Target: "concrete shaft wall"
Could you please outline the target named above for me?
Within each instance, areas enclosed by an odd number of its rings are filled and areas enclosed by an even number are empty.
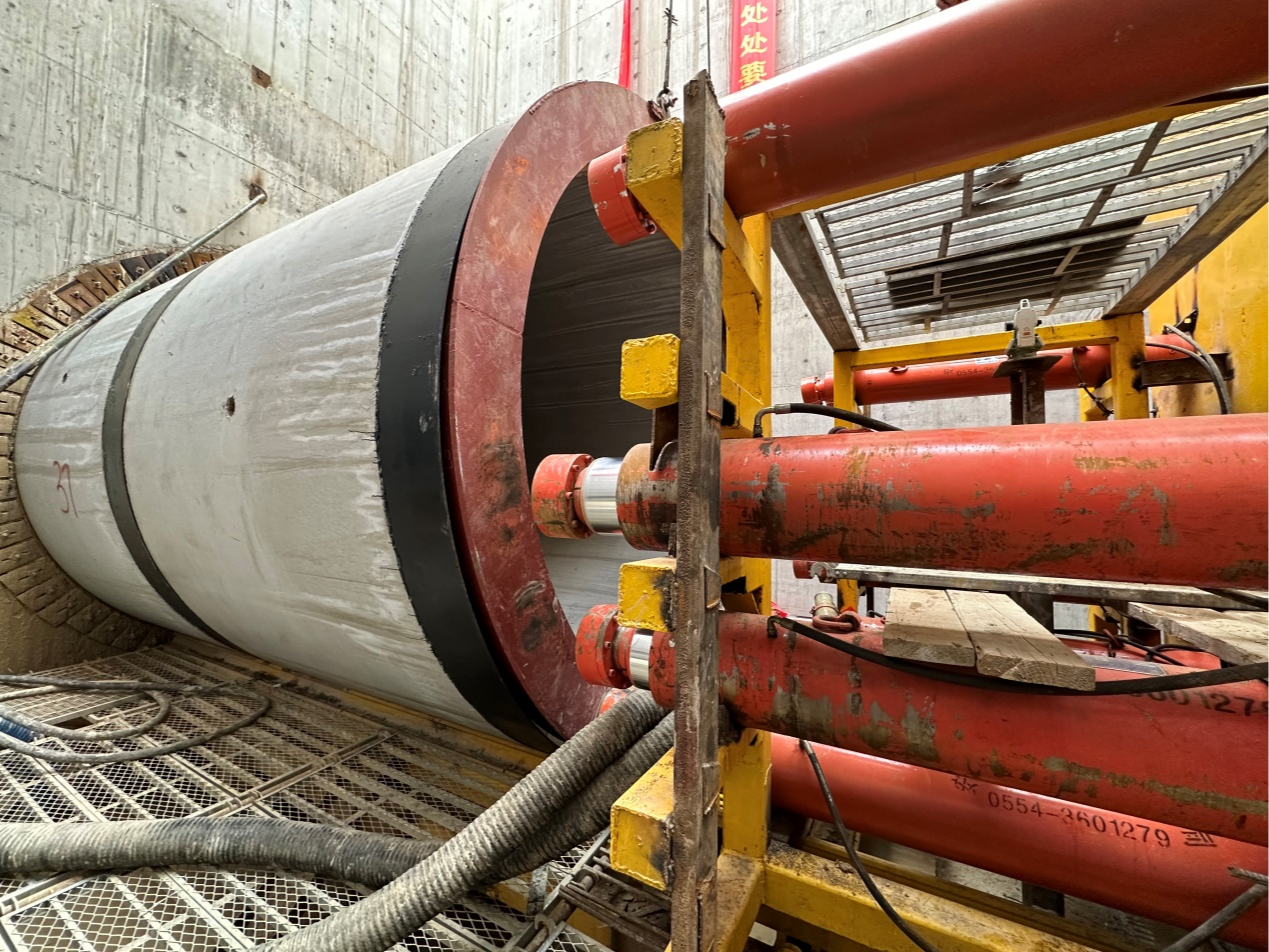
[[[622,0],[78,0],[8,0],[0,45],[0,301],[15,301],[34,286],[79,264],[131,249],[168,246],[206,229],[245,201],[250,183],[263,184],[271,199],[223,236],[224,245],[240,245],[521,112],[548,88],[577,79],[616,80],[620,46]],[[915,17],[936,14],[934,0],[783,0],[779,5],[778,68],[792,68]],[[728,0],[679,0],[670,48],[670,86],[676,91],[698,70],[711,66],[720,94],[727,91],[730,7]],[[830,355],[788,281],[776,267],[773,371],[776,400],[795,400],[800,377],[829,369]],[[634,0],[633,65],[634,88],[649,99],[662,87],[666,59],[664,1]],[[905,426],[1007,423],[1007,402],[1002,399],[886,409],[888,417]],[[796,609],[811,597],[783,566],[777,568],[776,600]],[[820,431],[818,423],[780,418],[776,432]],[[1074,403],[1061,394],[1051,416],[1073,419]]]

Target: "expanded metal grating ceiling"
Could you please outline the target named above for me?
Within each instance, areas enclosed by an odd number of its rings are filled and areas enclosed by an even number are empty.
[[[463,750],[449,739],[383,724],[276,683],[255,679],[251,688],[268,692],[274,703],[269,713],[254,724],[203,745],[158,758],[91,768],[49,765],[10,751],[0,754],[0,822],[59,822],[239,815],[271,816],[414,838],[443,840],[462,828],[521,777],[524,769],[481,750]],[[317,921],[367,894],[366,887],[293,873],[190,867],[0,880],[0,947],[23,952],[200,952],[247,949]],[[393,949],[435,952],[512,952],[536,930],[535,922],[490,894],[473,893]],[[156,680],[203,684],[250,680],[254,674],[168,646],[60,669],[57,674],[70,678]],[[42,719],[107,728],[143,721],[155,712],[150,698],[63,694],[10,701]],[[147,746],[206,732],[246,712],[251,702],[229,696],[181,698],[166,723],[136,740]],[[593,858],[599,844],[589,851],[578,850],[513,887],[541,904],[573,884],[576,869]],[[608,952],[604,947],[561,922],[540,952]],[[84,747],[125,747],[132,739]],[[46,738],[40,744],[64,747],[62,741]]]
[[[1110,310],[1189,226],[1191,214],[1228,187],[1265,147],[1266,97],[1260,96],[1181,117],[1035,153],[997,165],[824,208],[807,215],[807,223],[819,240],[843,305],[861,341],[877,341],[1007,321],[1023,297],[1056,320],[1092,319]]]

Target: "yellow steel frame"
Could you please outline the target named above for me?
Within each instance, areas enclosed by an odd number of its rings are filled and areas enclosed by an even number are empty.
[[[721,429],[724,439],[751,436],[756,410],[770,403],[770,224],[765,215],[739,221],[729,208],[724,208],[725,245],[723,251],[723,308],[726,333],[725,369],[720,384],[723,398],[735,409],[735,421]],[[627,139],[627,187],[670,240],[682,247],[682,123],[669,119],[634,131]],[[677,338],[671,342],[664,336],[625,342],[622,354],[622,398],[651,410],[677,402]],[[719,571],[724,584],[743,577],[752,609],[765,612],[770,610],[770,562],[757,559],[723,559]],[[659,603],[662,580],[647,571],[623,572],[618,601],[620,620],[649,617],[643,607]]]
[[[740,952],[759,913],[795,934],[801,930],[833,949],[907,950],[907,942],[878,909],[856,876],[829,859],[769,843],[768,826],[771,755],[769,734],[750,730],[720,752],[722,845],[717,874],[719,952]],[[725,372],[720,383],[724,398],[736,408],[736,421],[722,430],[726,439],[752,435],[753,412],[770,402],[770,218],[760,215],[742,222],[724,208],[726,243],[723,258],[723,314],[727,331]],[[945,949],[1038,952],[1076,952],[1089,947],[906,884],[890,884],[886,893],[903,915]],[[673,786],[672,757],[668,754],[613,806],[611,853],[614,868],[654,888],[668,890]],[[681,242],[682,127],[671,119],[636,131],[627,139],[627,188],[676,246]],[[662,337],[627,342],[623,350],[623,397],[650,410],[677,402],[677,339]],[[851,370],[855,367],[921,362],[1004,352],[1011,335],[997,334],[944,342],[835,354],[838,405],[854,406]],[[673,572],[673,560],[653,559],[624,566],[619,587],[619,610],[623,623],[665,629],[672,620],[664,597],[666,572]],[[1129,360],[1141,348],[1126,319],[1059,326],[1044,330],[1046,344],[1108,343]],[[770,567],[766,561],[727,559],[723,568],[724,580],[744,576],[750,592],[761,588],[761,611],[769,610]]]
[[[907,952],[911,946],[871,899],[858,876],[838,860],[768,841],[769,734],[748,730],[722,751],[722,848],[718,865],[719,952],[740,952],[757,919],[829,949]],[[1076,952],[1115,947],[1099,941],[1088,945],[1079,935],[1059,935],[1043,927],[1046,916],[1020,907],[1014,916],[1005,916],[988,901],[974,905],[947,891],[929,892],[917,876],[905,876],[870,861],[874,875],[886,880],[883,891],[902,916],[941,949],[954,952]],[[614,804],[612,813],[611,858],[614,869],[657,889],[668,890],[670,825],[673,808],[672,759],[668,754]]]

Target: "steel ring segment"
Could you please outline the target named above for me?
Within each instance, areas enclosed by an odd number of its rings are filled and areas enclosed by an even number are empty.
[[[492,651],[474,607],[455,542],[441,431],[442,399],[434,368],[440,366],[454,262],[469,215],[472,197],[490,160],[507,133],[505,124],[481,135],[462,148],[444,168],[418,208],[406,234],[388,291],[382,321],[376,439],[387,523],[401,576],[420,627],[429,634],[428,641],[446,676],[479,714],[506,736],[534,748],[548,751],[554,746],[532,704]]]
[[[197,629],[227,647],[237,647],[204,621],[177,593],[156,562],[142,534],[133,506],[127,480],[124,453],[124,425],[127,402],[134,371],[141,353],[152,331],[171,303],[202,271],[194,271],[191,275],[164,292],[132,331],[116,364],[103,407],[101,446],[103,479],[111,512],[120,535],[136,566],[154,590],[172,610]]]
[[[533,518],[525,457],[520,374],[526,311],[535,266],[548,221],[569,186],[594,158],[622,145],[630,132],[650,122],[646,103],[631,91],[606,83],[576,83],[556,89],[534,104],[506,135],[477,190],[455,267],[444,356],[445,424],[451,503],[469,583],[502,655],[535,706],[561,736],[569,736],[594,717],[603,699],[604,689],[585,683],[575,671],[573,634],[556,595]]]

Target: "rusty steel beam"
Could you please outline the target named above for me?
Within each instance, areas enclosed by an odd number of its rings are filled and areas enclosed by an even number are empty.
[[[934,17],[921,19],[726,98],[728,146],[725,197],[738,216],[772,212],[1034,140],[1235,87],[1263,82],[1266,74],[1266,6],[1258,0],[1228,0],[1216,14],[1206,5],[1180,0],[976,0]]]
[[[1266,749],[1269,744],[1269,692],[1261,681],[1134,695],[1057,696],[1034,694],[1012,696],[974,686],[943,682],[858,659],[806,638],[784,633],[770,638],[765,616],[726,612],[719,619],[719,695],[736,725],[775,732],[924,768],[1003,785],[1057,799],[1262,846],[1267,843]],[[670,636],[622,629],[596,647],[585,640],[607,630],[601,620],[578,628],[579,670],[591,683],[647,686],[662,705],[673,706],[675,650]],[[845,637],[860,646],[881,653],[880,626],[866,619],[863,632]],[[1099,665],[1097,681],[1140,680],[1142,674]],[[600,617],[612,612],[611,605],[593,610]],[[1170,666],[1165,673],[1183,673],[1192,669]],[[631,666],[632,653],[647,663]]]
[[[714,952],[718,942],[717,875],[719,790],[717,676],[719,461],[723,343],[722,276],[724,123],[708,74],[702,71],[685,86],[682,182],[682,240],[678,382],[677,445],[682,464],[682,487],[675,510],[674,635],[677,640],[673,769],[674,812],[670,846],[674,874],[671,883],[671,937],[673,948],[689,952]]]
[[[1245,884],[1229,876],[1229,866],[1266,871],[1266,849],[1223,837],[1200,836],[1183,828],[1025,792],[984,779],[972,779],[818,744],[817,755],[846,824],[852,829],[1050,889],[1188,929],[1194,927],[1243,891]],[[792,737],[772,735],[772,806],[831,823],[831,818],[807,757]],[[1246,913],[1228,927],[1221,937],[1248,947],[1264,948],[1269,938],[1263,907]]]
[[[1066,424],[879,433],[864,431],[813,436],[725,441],[721,450],[720,548],[723,555],[1026,574],[1218,588],[1265,589],[1269,540],[1268,417],[1262,413],[1214,417],[1115,421],[1104,425]],[[613,500],[623,536],[636,548],[665,550],[673,517],[676,475],[672,446],[650,471],[646,443],[629,451],[622,465]],[[541,531],[552,533],[552,522],[579,518],[572,512],[550,520],[540,516],[561,498],[549,481],[534,479]]]

